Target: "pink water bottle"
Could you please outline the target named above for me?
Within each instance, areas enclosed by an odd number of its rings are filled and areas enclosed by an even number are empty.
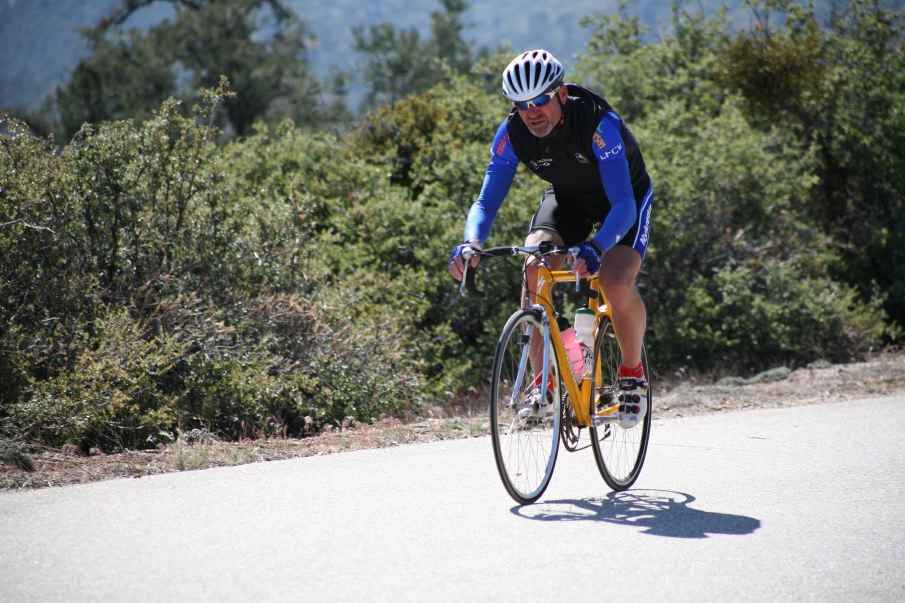
[[[575,330],[571,326],[561,331],[562,339],[565,348],[574,374],[579,377],[583,375],[585,371],[585,365],[581,347],[577,339]]]

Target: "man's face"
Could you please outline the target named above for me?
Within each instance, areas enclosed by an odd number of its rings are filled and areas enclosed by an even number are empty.
[[[526,110],[518,109],[518,112],[523,121],[534,136],[541,138],[548,136],[559,122],[562,116],[562,109],[561,104],[566,102],[568,93],[565,86],[561,86],[557,92],[558,100],[555,98],[542,107],[533,106]]]

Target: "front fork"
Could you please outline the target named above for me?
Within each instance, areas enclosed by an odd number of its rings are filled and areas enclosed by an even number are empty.
[[[546,395],[550,380],[550,373],[547,369],[550,362],[549,354],[550,344],[550,323],[549,314],[540,310],[543,342],[541,368],[543,366],[540,387],[539,406],[547,405]],[[510,399],[510,406],[515,408],[530,363],[530,355],[531,341],[534,326],[528,325],[528,329],[522,336],[520,357],[516,380]]]

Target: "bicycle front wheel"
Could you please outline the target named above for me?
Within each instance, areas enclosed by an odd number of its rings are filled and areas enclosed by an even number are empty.
[[[650,387],[650,372],[646,351],[642,347],[642,360],[649,388],[647,412],[642,422],[629,429],[622,428],[616,419],[618,408],[618,366],[621,359],[621,354],[611,321],[607,318],[603,318],[596,337],[593,363],[594,369],[594,388],[591,400],[591,417],[596,416],[600,424],[589,428],[592,447],[597,465],[607,485],[617,491],[628,489],[638,478],[645,458],[650,433],[652,410],[652,391]]]
[[[542,313],[535,310],[521,310],[512,315],[503,329],[495,354],[492,373],[490,407],[491,432],[496,465],[506,490],[519,503],[528,504],[537,500],[543,493],[549,483],[556,461],[560,435],[561,405],[561,382],[554,347],[541,322]],[[546,372],[543,367],[545,330],[547,334]],[[538,380],[545,372],[548,376],[545,392]]]

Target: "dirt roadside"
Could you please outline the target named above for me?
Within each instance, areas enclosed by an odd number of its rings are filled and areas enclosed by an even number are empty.
[[[135,478],[170,472],[328,454],[337,452],[479,436],[488,433],[487,421],[483,408],[449,417],[436,417],[408,424],[395,420],[385,420],[372,425],[350,425],[313,438],[245,440],[239,443],[220,442],[208,434],[187,434],[175,442],[161,445],[155,450],[83,456],[76,448],[29,450],[22,454],[7,453],[0,456],[0,493],[128,477]],[[905,352],[884,352],[865,362],[842,365],[815,364],[798,370],[776,369],[749,379],[725,379],[714,384],[699,384],[678,378],[665,388],[666,394],[654,394],[655,419],[758,408],[839,402],[856,399],[905,394]]]

